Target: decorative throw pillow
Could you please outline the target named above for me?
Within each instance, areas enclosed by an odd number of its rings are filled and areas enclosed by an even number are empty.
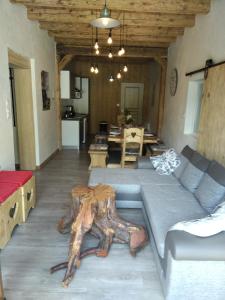
[[[201,181],[199,186],[195,192],[195,196],[199,201],[202,207],[206,209],[209,213],[212,213],[216,206],[217,205],[222,201],[224,196],[225,196],[225,168],[219,164],[215,161],[212,161],[209,166],[208,170],[207,171],[204,175]]]
[[[203,218],[187,221],[179,222],[172,226],[169,230],[170,231],[175,230],[184,231],[197,236],[204,237],[214,235],[222,231],[225,231],[225,202],[224,202],[219,205],[216,208],[215,212],[211,215],[209,215]]]
[[[180,181],[185,188],[187,188],[190,192],[194,193],[198,186],[203,176],[209,165],[210,161],[197,152],[194,152],[194,153],[180,177]]]
[[[180,164],[180,160],[176,153],[174,149],[170,149],[166,151],[161,155],[153,157],[150,157],[150,159],[153,165],[157,172],[161,175],[170,175]]]

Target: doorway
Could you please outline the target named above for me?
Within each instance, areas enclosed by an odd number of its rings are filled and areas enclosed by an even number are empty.
[[[33,107],[32,86],[31,73],[31,69],[30,60],[17,54],[11,50],[8,50],[9,66],[9,77],[11,90],[12,102],[12,108],[14,136],[15,164],[15,169],[28,170],[35,170],[36,166],[35,145],[34,128]]]
[[[144,84],[142,83],[121,83],[121,111],[127,111],[131,114],[133,119],[136,124],[142,124],[143,106],[143,100]]]

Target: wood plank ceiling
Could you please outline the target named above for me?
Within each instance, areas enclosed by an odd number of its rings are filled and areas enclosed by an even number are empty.
[[[108,0],[107,5],[112,13],[112,17],[120,19],[124,27],[127,55],[147,57],[153,53],[164,56],[170,43],[175,41],[177,37],[183,34],[185,27],[192,27],[195,23],[195,16],[198,14],[207,14],[210,9],[210,0],[146,0],[142,1],[126,0]],[[89,22],[99,16],[100,12],[104,5],[105,1],[101,0],[11,0],[11,2],[25,5],[27,8],[27,14],[29,19],[39,21],[40,28],[48,31],[50,36],[54,37],[57,44],[58,48],[61,53],[72,53],[82,55],[91,55],[92,33],[92,28]],[[101,55],[106,55],[105,47],[107,46],[106,42],[108,35],[108,30],[100,29],[98,35],[99,43],[102,48]],[[112,30],[113,42],[113,46],[118,48],[120,41],[120,28]]]

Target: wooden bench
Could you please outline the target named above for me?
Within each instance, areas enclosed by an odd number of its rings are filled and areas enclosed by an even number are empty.
[[[10,239],[13,231],[16,225],[19,225],[26,221],[28,215],[31,208],[34,208],[35,204],[35,179],[31,171],[1,171],[0,174],[0,249],[4,248]]]

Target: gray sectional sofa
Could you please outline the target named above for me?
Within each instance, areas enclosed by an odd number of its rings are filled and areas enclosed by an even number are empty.
[[[95,169],[90,173],[89,186],[101,183],[111,184],[115,189],[117,194],[117,208],[138,208],[142,209],[150,236],[150,240],[154,253],[166,300],[175,300],[225,299],[225,232],[208,237],[198,237],[183,231],[169,230],[174,224],[180,221],[202,218],[212,213],[217,204],[225,200],[225,169],[214,161],[209,161],[197,152],[186,146],[180,154],[181,164],[172,175],[159,175],[153,168],[149,158],[143,158],[139,160],[137,169]]]

